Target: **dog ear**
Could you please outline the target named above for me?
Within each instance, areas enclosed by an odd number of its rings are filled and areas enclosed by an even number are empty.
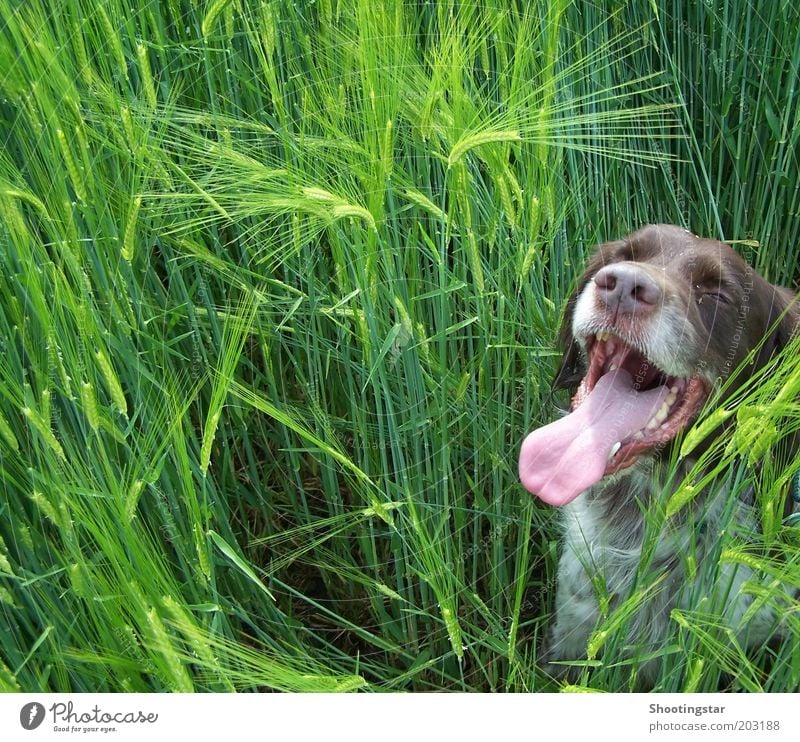
[[[754,309],[760,307],[758,313],[761,317],[759,329],[764,340],[752,362],[757,368],[763,367],[779,352],[790,343],[795,334],[800,331],[800,298],[796,297],[790,289],[772,285],[756,276],[757,283],[759,290],[754,293]]]
[[[579,280],[577,286],[570,296],[566,304],[562,319],[558,337],[558,346],[563,353],[560,365],[552,383],[553,390],[566,389],[573,391],[577,388],[585,373],[584,365],[580,347],[573,337],[572,328],[573,317],[578,297],[597,271],[609,262],[608,255],[620,246],[620,240],[599,245],[594,252]]]
[[[572,322],[574,309],[577,298],[577,291],[575,291],[567,302],[561,323],[558,339],[558,346],[562,352],[562,356],[560,364],[552,383],[553,390],[567,389],[572,390],[576,389],[584,374],[579,346],[572,335]]]
[[[774,301],[771,310],[771,326],[778,323],[773,336],[773,353],[787,346],[796,334],[800,332],[800,295],[796,295],[790,290],[783,287],[774,286]]]
[[[782,287],[774,286],[774,299],[771,309],[770,327],[775,326],[771,340],[771,347],[770,354],[776,353],[785,348],[800,331],[800,295],[796,295],[790,290]],[[786,466],[796,465],[797,456],[800,451],[800,430],[787,438],[779,447],[779,460],[783,461]],[[786,496],[784,506],[784,517],[789,516],[793,511],[795,503],[793,495],[795,486],[794,482]]]

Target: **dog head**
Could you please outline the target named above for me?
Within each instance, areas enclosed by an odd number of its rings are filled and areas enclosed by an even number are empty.
[[[750,358],[753,369],[761,366],[791,339],[800,317],[792,292],[772,285],[754,271],[732,248],[718,241],[699,238],[678,227],[652,224],[621,240],[605,243],[596,249],[567,304],[560,335],[564,355],[553,385],[574,391],[570,415],[529,435],[524,444],[520,460],[520,473],[524,486],[552,504],[564,504],[602,477],[630,467],[644,455],[658,455],[695,418],[713,390],[727,380],[725,396],[735,389],[745,360]]]

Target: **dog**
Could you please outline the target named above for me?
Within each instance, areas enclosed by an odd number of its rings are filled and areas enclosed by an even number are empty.
[[[649,509],[665,490],[668,467],[657,464],[668,457],[673,440],[692,423],[711,396],[723,404],[742,381],[742,363],[749,372],[764,367],[800,328],[800,312],[792,291],[767,283],[730,246],[671,225],[649,225],[625,238],[599,245],[566,305],[560,338],[564,353],[553,387],[574,390],[570,414],[527,435],[520,452],[519,475],[525,488],[549,504],[560,508],[563,527],[563,549],[558,565],[554,621],[544,647],[544,663],[587,659],[587,646],[602,614],[619,606],[632,591],[641,560]],[[626,629],[625,643],[647,653],[662,648],[669,632],[671,609],[685,606],[687,581],[686,554],[700,561],[720,535],[715,528],[730,505],[723,485],[694,499],[685,516],[660,535],[649,563],[660,581],[649,600],[637,608]],[[739,589],[754,573],[746,567],[721,566],[717,593],[724,596],[723,614],[734,628],[738,627],[753,598]],[[742,642],[747,646],[761,644],[774,633],[778,618],[765,606],[749,621]],[[755,516],[753,489],[740,497],[738,518],[751,524]],[[670,482],[680,483],[708,441],[680,463]],[[657,676],[657,661],[650,659],[639,666],[639,679],[646,687]],[[569,676],[568,664],[546,664],[555,676]]]

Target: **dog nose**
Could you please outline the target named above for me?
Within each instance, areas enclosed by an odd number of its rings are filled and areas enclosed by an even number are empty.
[[[646,272],[636,265],[620,263],[610,265],[603,268],[595,275],[594,280],[600,299],[612,310],[628,314],[646,312],[651,311],[658,303],[662,294],[659,284]]]

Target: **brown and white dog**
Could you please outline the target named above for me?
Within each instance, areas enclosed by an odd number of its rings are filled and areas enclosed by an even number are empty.
[[[566,308],[561,338],[565,353],[554,386],[575,390],[570,414],[529,434],[522,445],[518,469],[523,486],[546,502],[561,508],[565,540],[558,568],[555,619],[544,654],[549,661],[585,659],[587,643],[601,616],[597,585],[612,609],[630,594],[642,556],[648,505],[663,492],[665,467],[654,467],[654,462],[669,451],[669,443],[693,421],[709,398],[754,351],[751,370],[761,367],[790,340],[800,324],[800,313],[792,291],[769,284],[728,246],[670,225],[650,225],[623,239],[598,246]],[[713,527],[731,507],[722,486],[693,502],[694,512],[659,537],[651,564],[662,580],[652,599],[642,606],[628,625],[626,642],[644,652],[659,650],[668,635],[671,609],[682,605],[687,579],[684,556],[690,551],[698,561],[718,537]],[[718,572],[718,594],[725,596],[722,613],[736,631],[753,598],[739,589],[753,573],[746,568],[722,568]],[[748,621],[743,644],[763,643],[775,630],[778,618],[766,607]],[[752,502],[743,496],[738,520],[757,523]],[[645,679],[657,670],[652,662],[640,669]],[[719,399],[723,400],[738,386],[735,377]],[[681,461],[679,474],[688,472],[695,461]],[[695,527],[702,521],[702,536]]]

